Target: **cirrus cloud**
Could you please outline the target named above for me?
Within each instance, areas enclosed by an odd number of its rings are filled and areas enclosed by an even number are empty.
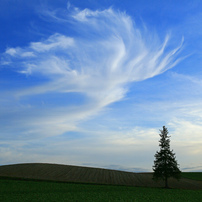
[[[72,130],[77,130],[76,126],[79,121],[86,119],[97,113],[105,107],[112,103],[119,101],[125,97],[128,90],[128,83],[141,81],[158,75],[175,66],[181,60],[176,57],[182,47],[182,43],[172,48],[168,46],[170,35],[165,36],[165,41],[160,41],[157,35],[137,26],[130,16],[123,12],[117,11],[111,8],[102,11],[98,10],[94,11],[88,9],[80,10],[69,5],[68,15],[61,16],[56,12],[48,12],[48,18],[53,19],[62,25],[61,31],[46,37],[47,38],[37,42],[31,42],[27,47],[12,47],[7,49],[3,55],[2,64],[7,64],[11,67],[14,67],[17,73],[27,76],[28,79],[34,77],[42,77],[47,79],[45,82],[28,87],[20,88],[14,92],[14,97],[21,103],[27,100],[42,96],[49,94],[54,94],[56,98],[58,94],[66,95],[70,93],[78,93],[85,97],[85,102],[78,106],[70,106],[68,101],[63,109],[57,104],[52,108],[45,109],[36,104],[32,104],[29,109],[22,104],[15,113],[22,113],[22,118],[20,130],[22,135],[25,133],[30,136],[37,134],[45,135],[43,134],[57,135]],[[33,117],[33,120],[26,121],[27,117],[26,113],[31,114],[38,111]],[[76,32],[75,36],[68,35],[70,24],[72,29]],[[17,129],[18,122],[13,121],[13,130]]]

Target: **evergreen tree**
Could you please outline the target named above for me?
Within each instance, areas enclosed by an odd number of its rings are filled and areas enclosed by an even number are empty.
[[[161,134],[159,134],[160,136],[161,137],[159,143],[160,149],[159,153],[158,150],[155,155],[155,159],[153,169],[154,173],[153,174],[153,179],[156,180],[160,179],[164,180],[165,184],[165,188],[168,188],[168,179],[171,177],[175,178],[179,180],[181,172],[178,167],[178,164],[175,158],[175,153],[173,153],[173,149],[171,152],[170,147],[170,136],[168,136],[168,131],[166,127],[164,126],[163,125],[163,130],[160,130]]]

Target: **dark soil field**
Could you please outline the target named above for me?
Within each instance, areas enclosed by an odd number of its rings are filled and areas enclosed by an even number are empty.
[[[153,187],[151,188],[159,187],[163,187],[165,183],[161,182],[156,182],[152,180],[152,173],[136,173],[120,171],[106,169],[85,167],[64,165],[53,164],[31,163],[29,164],[18,164],[12,165],[0,166],[0,177],[18,178],[21,179],[45,180],[52,181],[62,182],[85,183],[97,184],[114,185],[121,185],[141,187]],[[174,179],[169,179],[169,184],[170,188],[179,189],[202,190],[202,181],[190,179],[186,178],[186,175],[182,175],[183,177],[178,181]]]

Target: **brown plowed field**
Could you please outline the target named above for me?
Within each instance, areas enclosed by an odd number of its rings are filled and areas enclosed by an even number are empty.
[[[54,164],[34,163],[30,163],[28,164],[20,164],[0,166],[0,176],[5,177],[9,177],[29,179],[40,180],[46,180],[66,182],[91,183],[101,184],[122,185],[136,186],[145,187],[163,187],[165,183],[161,182],[154,182],[152,179],[152,173],[136,173],[120,171],[97,168],[84,167]],[[171,188],[188,189],[195,189],[202,190],[202,181],[197,181],[183,178],[179,181],[173,179],[169,179],[169,185]]]

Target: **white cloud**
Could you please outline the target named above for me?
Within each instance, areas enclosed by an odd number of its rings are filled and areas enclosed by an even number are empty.
[[[201,75],[194,76],[182,74],[174,72],[172,72],[171,76],[175,79],[179,81],[188,82],[189,82],[189,85],[193,84],[191,83],[195,84],[195,87],[199,86],[200,88],[202,85],[202,80],[200,76]]]
[[[180,60],[176,59],[177,51],[181,49],[182,44],[170,50],[166,48],[169,41],[168,35],[163,42],[159,42],[158,36],[140,29],[126,13],[116,11],[112,9],[108,9],[101,11],[94,11],[87,9],[81,10],[74,8],[65,19],[62,21],[64,29],[68,29],[69,23],[79,32],[73,38],[63,33],[50,35],[47,39],[37,42],[31,42],[29,46],[25,47],[12,48],[5,50],[6,57],[10,56],[9,60],[12,60],[14,65],[18,64],[23,69],[17,69],[18,72],[32,76],[42,75],[50,81],[45,84],[22,89],[16,92],[15,95],[20,100],[41,94],[42,95],[50,92],[65,93],[71,92],[80,93],[88,98],[85,104],[75,107],[70,110],[64,107],[61,113],[60,107],[56,105],[54,110],[50,109],[44,113],[44,117],[40,114],[34,118],[37,124],[28,124],[30,130],[30,134],[37,133],[55,135],[60,134],[73,129],[78,122],[95,114],[108,105],[124,98],[127,91],[127,85],[131,82],[139,81],[156,76],[171,68]],[[50,121],[50,116],[53,112],[59,116],[55,118]],[[44,111],[34,106],[33,110]],[[18,57],[17,61],[14,57]]]
[[[58,49],[64,49],[73,46],[74,42],[74,41],[71,37],[67,37],[63,35],[58,34],[54,34],[45,41],[43,42],[33,42],[30,44],[30,48],[37,52],[42,52]]]
[[[8,48],[5,53],[10,55],[13,56],[16,54],[18,49],[16,48]]]
[[[21,55],[21,57],[34,57],[35,56],[33,52],[23,52]]]
[[[172,128],[174,135],[173,135],[176,140],[182,142],[180,143],[187,142],[185,143],[189,142],[190,145],[201,142],[202,144],[202,137],[201,133],[202,127],[202,118],[198,119],[200,118],[196,116],[191,121],[186,119],[174,118],[167,124]],[[194,148],[197,150],[198,150],[198,148]]]
[[[80,138],[72,138],[67,136],[49,137],[39,139],[15,141],[14,140],[6,141],[6,140],[1,142],[2,145],[1,150],[0,161],[5,164],[11,162],[46,162],[82,165],[84,161],[88,164],[92,163],[100,166],[101,167],[113,168],[113,165],[119,165],[120,161],[124,162],[125,168],[126,169],[133,166],[141,166],[150,170],[153,156],[157,142],[152,138],[155,132],[158,132],[154,129],[145,129],[137,127],[130,131],[105,131],[101,132],[97,131],[85,131]],[[147,134],[147,139],[144,143],[144,147],[142,146],[141,139]],[[144,155],[144,160],[138,163],[138,159],[143,157]],[[134,134],[138,136],[134,139]],[[27,157],[31,155],[31,158]]]

